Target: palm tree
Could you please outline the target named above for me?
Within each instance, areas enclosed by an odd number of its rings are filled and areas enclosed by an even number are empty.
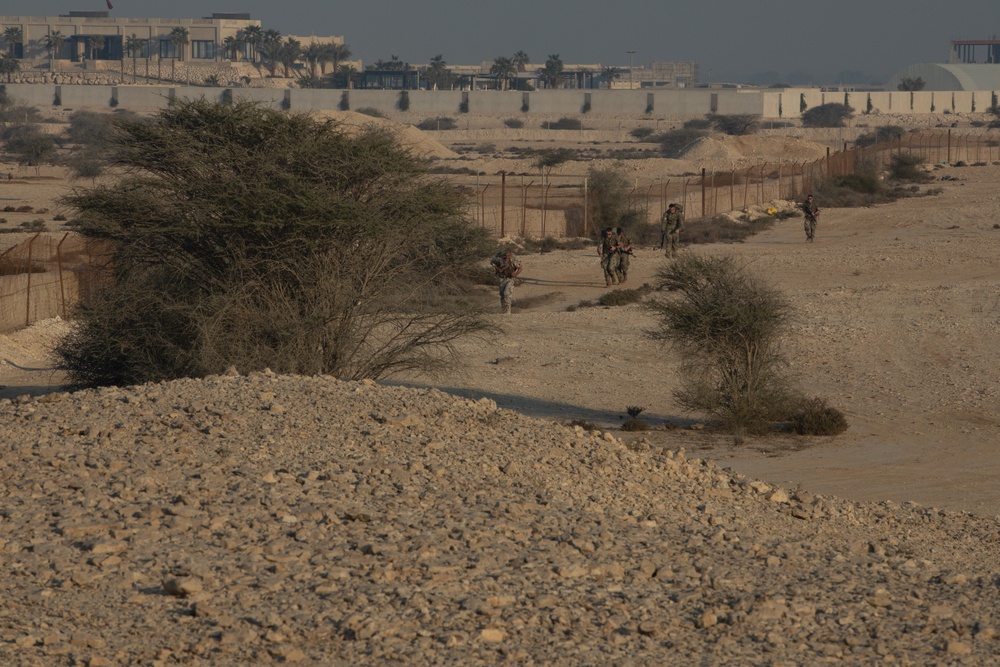
[[[601,74],[608,82],[608,89],[612,88],[612,85],[615,80],[621,77],[621,70],[613,66],[609,66],[602,69]]]
[[[132,56],[133,64],[133,83],[136,83],[136,72],[137,68],[136,61],[138,53],[141,52],[146,41],[133,33],[125,39],[125,52]]]
[[[175,27],[170,32],[169,37],[176,49],[176,54],[173,60],[171,61],[172,65],[171,79],[176,81],[175,74],[175,65],[178,58],[184,59],[185,46],[189,43],[189,32],[187,28],[181,27]]]
[[[104,46],[104,37],[97,35],[93,35],[88,37],[87,43],[90,50],[90,60],[96,60],[96,52]]]
[[[353,88],[352,84],[358,72],[356,68],[352,65],[346,64],[341,64],[333,75],[335,84],[343,80],[344,88]]]
[[[518,50],[514,55],[512,59],[516,67],[518,72],[526,72],[526,65],[530,63],[530,59],[527,53],[522,50]]]
[[[490,73],[495,75],[499,84],[498,89],[509,89],[509,81],[512,77],[516,76],[517,70],[515,63],[511,58],[501,56],[495,59],[490,69]]]
[[[282,48],[281,35],[279,31],[272,29],[263,32],[260,48],[261,58],[272,77],[275,75],[275,70],[280,58]]]
[[[290,71],[301,57],[302,53],[301,43],[290,37],[281,46],[278,58],[283,67],[285,79],[291,76]]]
[[[542,81],[546,84],[546,87],[553,88],[557,87],[563,71],[564,66],[559,54],[550,54],[545,64],[540,73]]]
[[[12,55],[4,54],[0,54],[0,75],[6,75],[8,84],[12,82],[12,76],[20,71],[20,61]]]
[[[428,86],[434,89],[441,89],[450,88],[452,83],[452,71],[446,67],[447,63],[444,61],[443,56],[439,54],[433,57],[430,62],[424,73]]]
[[[242,32],[237,34],[237,36],[229,36],[223,39],[222,45],[225,56],[235,62],[239,62],[240,53],[245,43]]]
[[[4,28],[3,36],[11,57],[16,57],[16,46],[23,43],[23,32],[21,27],[15,26]]]
[[[332,66],[332,70],[336,72],[340,70],[341,63],[350,58],[353,54],[347,44],[343,43],[338,44],[334,44],[330,50],[330,58]]]
[[[258,60],[260,48],[263,42],[263,30],[261,26],[248,26],[241,31],[242,37],[245,43],[251,45],[251,60],[254,64]]]
[[[49,52],[51,60],[57,60],[62,47],[66,40],[66,37],[59,31],[52,31],[42,40]]]
[[[312,42],[302,52],[302,56],[309,66],[310,76],[315,77],[317,66],[324,57],[324,53],[325,49],[323,45],[316,42]]]

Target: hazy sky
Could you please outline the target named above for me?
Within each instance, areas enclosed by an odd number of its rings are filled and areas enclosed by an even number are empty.
[[[700,64],[702,80],[743,80],[763,72],[774,72],[782,79],[806,71],[819,83],[835,82],[840,71],[859,71],[883,81],[903,66],[924,62],[945,62],[952,39],[988,39],[1000,33],[1000,3],[996,0],[906,0],[828,0],[821,2],[778,0],[705,0],[684,2],[564,0],[505,0],[501,2],[462,2],[458,0],[355,0],[349,3],[324,0],[112,0],[114,17],[203,17],[215,12],[244,12],[285,34],[343,35],[355,55],[369,63],[396,54],[409,63],[426,63],[433,55],[442,54],[447,62],[471,64],[523,50],[536,62],[543,62],[548,54],[558,53],[565,62],[628,65],[630,49],[636,65],[656,60],[694,60]],[[74,10],[106,10],[105,0],[0,0],[0,15],[59,15]]]

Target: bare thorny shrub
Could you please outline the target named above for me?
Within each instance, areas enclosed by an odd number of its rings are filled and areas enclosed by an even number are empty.
[[[231,365],[244,372],[268,367],[278,372],[324,373],[347,379],[376,378],[401,369],[434,370],[449,361],[455,339],[490,329],[467,289],[471,267],[490,250],[488,237],[464,217],[461,195],[442,181],[427,177],[423,165],[385,133],[371,132],[349,138],[333,124],[244,104],[228,106],[186,101],[162,112],[154,123],[118,123],[113,140],[115,161],[130,173],[121,183],[78,191],[67,200],[81,211],[80,232],[114,242],[111,283],[81,304],[78,330],[58,350],[79,384],[124,384],[224,372]]]
[[[780,344],[791,315],[791,307],[779,292],[759,279],[731,257],[712,257],[688,253],[665,265],[657,274],[657,285],[669,295],[647,302],[658,319],[658,327],[647,333],[654,339],[670,343],[681,357],[682,385],[674,395],[684,409],[702,413],[737,432],[758,433],[766,431],[772,423],[786,418],[793,411],[794,405]]]

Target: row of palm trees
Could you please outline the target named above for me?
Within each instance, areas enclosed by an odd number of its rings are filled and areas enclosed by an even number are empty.
[[[312,43],[303,48],[300,42],[289,37],[283,41],[280,32],[272,29],[264,30],[259,26],[250,26],[222,40],[223,56],[235,62],[247,58],[255,65],[266,67],[273,77],[280,65],[287,78],[297,63],[306,62],[311,76],[316,78],[318,68],[321,76],[325,76],[328,64],[335,73],[340,69],[341,64],[353,55],[348,46],[342,43]],[[152,40],[132,34],[124,39],[124,53],[133,58],[133,73],[136,66],[136,60],[144,54],[149,57]],[[177,58],[183,61],[186,47],[190,40],[188,28],[176,27],[169,33],[169,39],[176,48]],[[16,46],[23,43],[23,33],[21,27],[7,27],[2,34],[10,58],[15,58]],[[59,31],[53,31],[44,37],[43,42],[52,59],[58,55],[68,38]],[[104,45],[104,36],[92,36],[87,39],[91,60]]]

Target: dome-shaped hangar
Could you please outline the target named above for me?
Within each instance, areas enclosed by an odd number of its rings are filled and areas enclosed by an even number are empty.
[[[980,64],[958,63],[956,64],[917,64],[906,67],[895,73],[886,84],[886,89],[890,91],[898,90],[898,85],[905,79],[921,78],[925,84],[924,91],[965,91],[1000,90],[1000,64]]]

